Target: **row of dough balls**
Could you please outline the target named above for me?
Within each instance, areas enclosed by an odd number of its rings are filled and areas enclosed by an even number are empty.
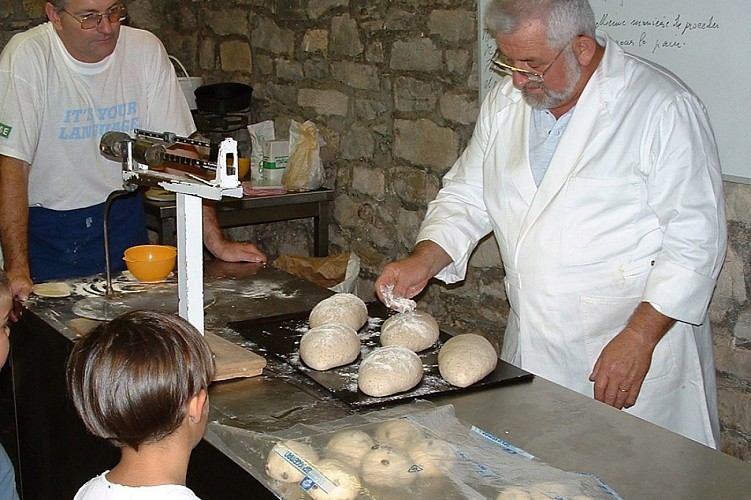
[[[358,388],[368,396],[383,397],[409,390],[419,384],[423,376],[423,365],[418,355],[411,350],[401,346],[389,346],[374,350],[363,359],[360,365],[358,375]],[[438,354],[438,366],[441,377],[453,386],[465,388],[481,380],[495,370],[498,362],[498,357],[491,343],[482,336],[474,334],[462,334],[453,337],[444,343]]]
[[[333,435],[325,447],[323,459],[312,446],[290,439],[276,445],[267,458],[266,473],[273,479],[284,482],[300,482],[304,475],[281,456],[287,448],[313,466],[336,486],[327,493],[317,486],[307,492],[313,499],[350,500],[361,494],[362,482],[369,486],[395,488],[407,486],[419,477],[436,477],[446,475],[455,463],[457,454],[448,442],[438,439],[427,438],[419,427],[404,419],[393,419],[379,424],[373,436],[360,429],[343,430]]]
[[[399,346],[407,348],[415,352],[420,352],[433,346],[439,338],[439,325],[433,316],[424,311],[413,311],[394,315],[385,320],[381,328],[380,342],[382,346]],[[309,316],[309,326],[315,333],[318,329],[335,324],[345,326],[356,332],[366,323],[368,316],[367,307],[363,300],[351,293],[338,293],[319,302],[312,310]]]
[[[422,361],[416,353],[432,347],[439,338],[439,326],[434,317],[422,310],[393,315],[383,323],[381,330],[381,348],[374,350],[363,359],[358,370],[358,387],[364,393],[373,397],[385,397],[412,389],[420,383],[424,371]],[[311,311],[309,319],[310,329],[301,337],[299,354],[302,361],[313,370],[326,370],[351,363],[360,355],[361,341],[356,332],[366,323],[368,316],[366,304],[354,294],[339,293],[321,301]],[[481,336],[473,334],[464,334],[453,337],[442,346],[438,356],[439,372],[446,381],[455,386],[466,387],[482,379],[494,370],[497,364],[497,354],[488,340]]]
[[[358,372],[358,387],[365,394],[375,397],[383,397],[412,389],[419,384],[423,377],[424,370],[422,361],[416,353],[423,351],[433,346],[439,338],[439,325],[433,316],[423,311],[412,311],[393,315],[386,319],[381,327],[380,342],[382,347],[373,351],[363,359]]]
[[[368,317],[367,306],[360,298],[353,294],[347,293],[339,293],[319,302],[311,311],[309,318],[309,324],[310,328],[301,338],[299,351],[300,357],[305,364],[315,370],[326,370],[351,363],[360,355],[361,341],[356,332],[366,323]]]

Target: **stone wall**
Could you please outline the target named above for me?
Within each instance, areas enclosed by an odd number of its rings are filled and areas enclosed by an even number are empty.
[[[205,77],[206,82],[239,81],[254,87],[254,119],[275,119],[277,137],[286,138],[291,120],[316,122],[325,143],[321,152],[326,171],[325,185],[336,190],[331,227],[331,252],[354,251],[363,259],[360,288],[364,299],[373,299],[372,284],[384,264],[406,254],[411,248],[426,207],[439,188],[441,178],[469,140],[478,108],[478,75],[475,58],[477,35],[474,0],[351,1],[347,0],[225,0],[221,1],[133,0],[128,2],[132,25],[152,30],[162,39],[170,53],[180,58],[192,74]],[[725,183],[730,239],[728,255],[710,311],[714,327],[724,451],[742,459],[751,461],[751,305],[748,300],[751,272],[751,185]],[[503,271],[493,237],[485,239],[472,257],[466,281],[449,286],[433,282],[420,298],[421,307],[437,315],[443,328],[452,333],[478,331],[500,344],[508,309],[502,285]],[[273,258],[283,254],[312,254],[312,222],[300,221],[259,226],[232,232],[235,237],[253,239]],[[6,0],[0,7],[0,47],[14,33],[41,21],[43,3],[38,0]]]

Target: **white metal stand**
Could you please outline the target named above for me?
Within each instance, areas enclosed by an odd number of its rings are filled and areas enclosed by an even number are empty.
[[[242,197],[242,190],[237,173],[237,141],[228,137],[220,145],[215,179],[210,181],[191,176],[189,177],[148,170],[147,166],[134,161],[130,142],[122,154],[123,178],[126,183],[134,183],[140,185],[158,186],[165,190],[176,193],[178,260],[178,314],[204,334],[203,253],[202,199],[218,200],[225,196],[238,198]],[[228,168],[227,161],[228,156],[234,159],[233,165]]]
[[[177,263],[178,273],[178,312],[180,316],[187,320],[202,333],[204,332],[203,295],[202,201],[200,197],[177,192],[176,197],[177,220],[176,224],[178,249],[177,254],[179,258]],[[199,265],[190,265],[197,262]]]

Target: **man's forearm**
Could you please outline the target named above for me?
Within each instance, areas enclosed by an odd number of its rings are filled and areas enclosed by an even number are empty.
[[[28,253],[28,177],[29,165],[22,161],[4,156],[0,156],[0,240],[2,246],[5,270],[9,272],[29,274]]]
[[[212,202],[204,200],[202,207],[203,237],[204,244],[211,253],[216,256],[219,249],[225,239],[217,217],[215,206]]]
[[[657,344],[675,322],[675,320],[659,312],[649,302],[642,302],[637,307],[625,328],[635,331],[648,345],[656,346]]]
[[[430,263],[430,269],[431,277],[436,275],[440,271],[453,262],[453,260],[445,250],[438,244],[430,240],[424,240],[417,243],[411,255],[425,262]]]

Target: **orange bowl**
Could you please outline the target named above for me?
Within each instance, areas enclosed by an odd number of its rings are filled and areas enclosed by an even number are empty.
[[[124,260],[128,269],[139,281],[146,282],[162,281],[175,267],[177,251],[175,247],[164,245],[140,245],[126,249],[124,253]]]

